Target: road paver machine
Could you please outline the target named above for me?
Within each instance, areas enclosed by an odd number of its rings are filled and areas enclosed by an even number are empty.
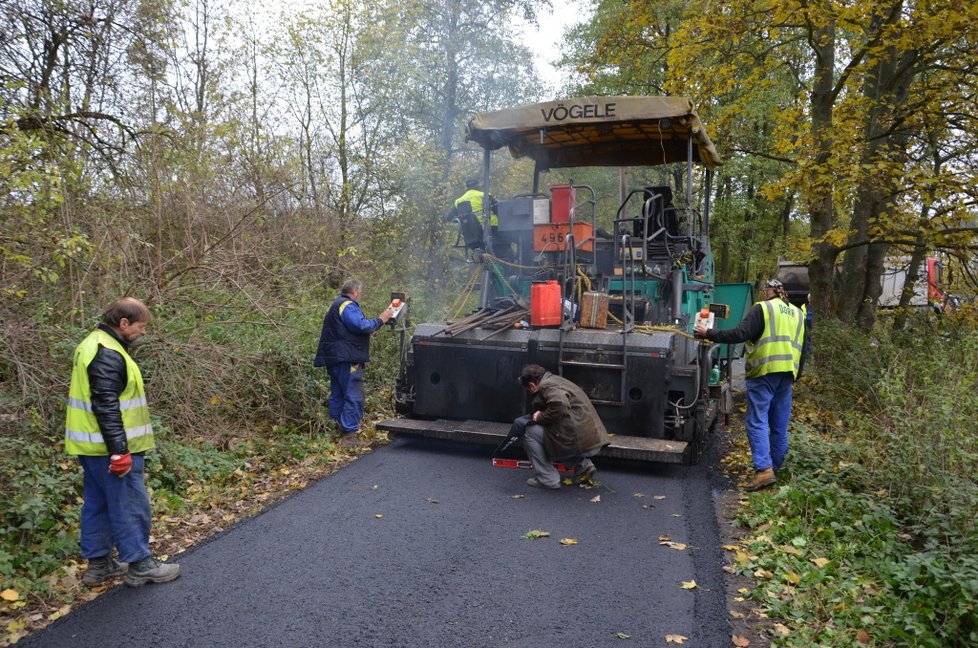
[[[613,438],[601,455],[643,461],[690,464],[696,461],[719,417],[730,408],[730,360],[743,354],[741,346],[704,343],[691,337],[695,320],[705,318],[719,328],[736,327],[751,302],[750,284],[716,284],[708,234],[712,175],[721,160],[689,100],[681,97],[580,97],[483,113],[470,120],[466,138],[484,148],[482,185],[489,196],[492,153],[506,147],[514,157],[534,160],[532,185],[527,193],[493,201],[483,200],[483,214],[459,213],[460,246],[469,251],[479,272],[479,308],[452,321],[419,324],[409,336],[402,333],[401,365],[396,386],[397,418],[381,422],[377,427],[393,432],[495,444],[506,438],[511,420],[528,412],[529,396],[516,381],[524,364],[535,363],[578,384],[588,394]],[[541,187],[541,176],[583,167],[618,167],[622,178],[651,177],[640,169],[668,164],[662,185],[618,188],[617,197],[597,196],[592,186],[569,181]],[[613,213],[598,214],[609,197],[619,206]],[[489,211],[496,207],[496,227]]]

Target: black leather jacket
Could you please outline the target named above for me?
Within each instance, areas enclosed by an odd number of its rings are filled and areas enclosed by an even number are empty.
[[[125,388],[128,380],[126,364],[124,358],[116,351],[101,346],[87,368],[89,380],[92,409],[97,421],[109,454],[124,454],[128,452],[128,445],[120,408],[119,397]],[[128,351],[129,344],[109,327],[100,323],[98,328],[106,332],[118,341]]]

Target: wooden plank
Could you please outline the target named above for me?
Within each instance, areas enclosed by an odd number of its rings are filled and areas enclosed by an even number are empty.
[[[377,424],[377,428],[393,433],[408,434],[492,445],[498,445],[508,434],[511,424],[498,422],[467,420],[458,421],[441,419],[428,420],[405,418],[397,418],[383,421]],[[612,435],[611,444],[603,449],[600,456],[604,457],[661,463],[686,464],[689,450],[689,443],[670,440],[618,435]]]

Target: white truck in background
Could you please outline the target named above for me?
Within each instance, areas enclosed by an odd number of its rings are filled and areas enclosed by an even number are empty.
[[[906,281],[910,257],[906,256],[887,257],[881,278],[882,290],[879,300],[879,306],[885,308],[898,307]],[[933,283],[936,289],[936,281],[931,279],[932,267],[928,262],[926,275],[922,272],[918,276],[913,288],[913,294],[908,305],[913,307],[924,308],[929,307],[929,284]]]

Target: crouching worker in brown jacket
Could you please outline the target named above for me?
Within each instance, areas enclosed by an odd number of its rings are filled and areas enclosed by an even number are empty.
[[[578,482],[591,479],[596,471],[590,458],[598,454],[602,448],[610,443],[609,437],[594,407],[582,389],[568,380],[552,374],[539,365],[531,364],[524,367],[519,378],[520,383],[532,394],[532,413],[517,420],[513,425],[524,427],[523,446],[537,475],[526,480],[529,486],[547,489],[560,489],[560,474],[552,462],[559,461],[574,469],[575,477]]]

